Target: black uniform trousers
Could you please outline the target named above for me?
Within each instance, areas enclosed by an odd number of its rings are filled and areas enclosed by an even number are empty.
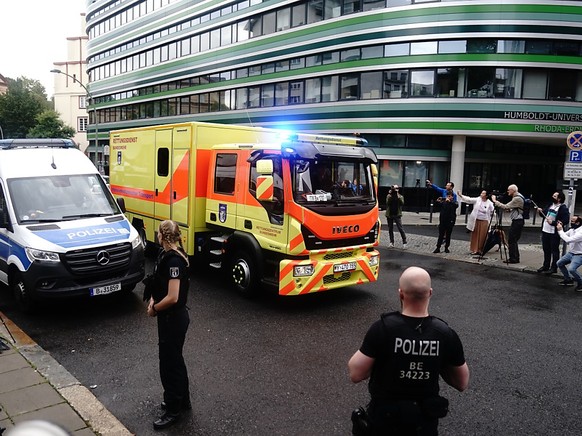
[[[164,399],[168,412],[173,413],[177,413],[181,410],[181,406],[190,399],[189,388],[189,383],[187,371],[183,356],[183,346],[185,341],[185,337],[190,321],[188,311],[185,307],[159,312],[157,316],[158,326],[159,348],[159,367],[161,380],[164,391]]]
[[[418,403],[413,401],[371,401],[368,407],[368,411],[371,427],[371,434],[375,436],[438,436],[438,418],[428,417],[422,411]]]
[[[508,240],[509,262],[520,262],[520,256],[518,246],[518,242],[521,236],[524,225],[524,219],[514,219],[511,223],[508,236]]]

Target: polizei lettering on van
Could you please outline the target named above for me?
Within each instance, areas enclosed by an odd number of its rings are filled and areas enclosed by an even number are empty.
[[[124,229],[118,229],[110,227],[108,228],[94,228],[86,230],[81,230],[67,233],[67,237],[71,240],[77,238],[84,238],[91,237],[96,235],[115,234],[122,234],[126,235],[130,232]]]
[[[408,339],[396,338],[395,341],[394,352],[408,355],[423,356],[439,356],[439,345],[440,345],[438,340],[412,340]]]
[[[332,229],[332,234],[344,234],[355,233],[359,232],[361,226],[357,225],[351,225],[349,226],[333,226]]]

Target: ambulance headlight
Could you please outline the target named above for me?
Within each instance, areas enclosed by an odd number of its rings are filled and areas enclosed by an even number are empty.
[[[369,261],[369,265],[372,266],[377,266],[379,261],[379,256],[375,255],[376,256],[371,256]]]
[[[26,248],[27,255],[31,260],[36,261],[55,262],[59,262],[60,260],[58,253],[46,251],[30,248]]]
[[[141,245],[141,239],[139,235],[137,235],[131,243],[132,245],[132,249],[134,249],[139,248],[137,247]]]
[[[311,264],[307,265],[298,265],[294,267],[293,272],[293,276],[296,277],[305,277],[313,275],[314,271],[314,266]]]

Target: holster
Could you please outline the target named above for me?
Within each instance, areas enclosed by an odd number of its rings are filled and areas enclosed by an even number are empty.
[[[441,396],[435,396],[423,400],[421,408],[424,415],[430,418],[441,418],[445,417],[448,413],[449,409],[449,403],[448,399]]]
[[[372,435],[371,428],[368,415],[366,409],[363,407],[359,407],[353,411],[351,415],[352,425],[352,434],[355,436],[368,436]]]

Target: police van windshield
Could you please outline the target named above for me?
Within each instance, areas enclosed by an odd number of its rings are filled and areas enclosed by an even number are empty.
[[[357,204],[364,205],[375,204],[375,193],[371,167],[368,162],[356,161],[301,159],[294,162],[292,168],[294,198],[297,203],[310,206],[327,205],[332,204],[336,206]]]
[[[70,175],[48,176],[12,179],[8,180],[8,188],[13,205],[17,220],[21,224],[44,222],[52,222],[113,215],[121,213],[116,203],[101,177],[97,173],[87,175]]]

